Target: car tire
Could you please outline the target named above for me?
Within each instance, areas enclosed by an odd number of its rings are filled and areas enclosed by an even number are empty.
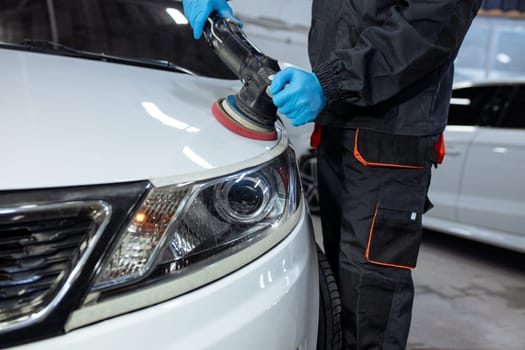
[[[303,187],[303,191],[308,203],[311,214],[319,214],[320,211],[319,204],[318,183],[317,182],[318,178],[317,173],[317,153],[315,149],[310,149],[307,154],[302,156],[299,161],[299,169],[301,178],[301,182]]]
[[[335,277],[324,254],[317,245],[317,252],[319,271],[320,297],[319,298],[319,320],[318,327],[317,350],[340,350],[342,347],[342,334],[340,317],[341,311],[341,301]]]

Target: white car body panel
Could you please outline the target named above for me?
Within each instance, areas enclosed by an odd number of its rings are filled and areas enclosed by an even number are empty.
[[[240,82],[197,77],[152,69],[50,55],[7,50],[0,50],[0,65],[6,68],[0,81],[0,90],[6,92],[0,95],[3,118],[0,147],[3,151],[1,185],[3,190],[109,183],[169,177],[177,175],[189,174],[193,176],[206,170],[242,163],[263,153],[275,145],[275,141],[258,141],[240,137],[232,138],[232,133],[221,125],[212,115],[211,106],[217,98],[236,92],[240,87]]]
[[[293,232],[279,245],[257,260],[225,278],[187,294],[166,302],[69,332],[65,335],[13,348],[20,350],[40,350],[143,349],[168,350],[174,349],[209,350],[316,350],[318,309],[312,306],[318,303],[318,286],[316,254],[310,229],[310,224],[303,205],[303,218]]]
[[[461,237],[467,239],[477,241],[512,250],[525,253],[525,236],[512,234],[498,230],[493,230],[474,225],[470,225],[451,220],[447,220],[435,217],[430,213],[423,215],[423,224],[425,228],[434,230]]]
[[[523,182],[525,178],[525,140],[523,131],[506,129],[480,127],[470,149],[466,162],[458,205],[458,222],[470,225],[475,225],[489,229],[525,236],[525,186]]]

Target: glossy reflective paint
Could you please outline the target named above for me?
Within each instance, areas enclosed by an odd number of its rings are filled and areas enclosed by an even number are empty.
[[[0,81],[1,130],[0,147],[2,154],[2,171],[0,175],[0,190],[97,184],[170,177],[191,174],[233,165],[255,157],[275,146],[275,141],[257,141],[237,136],[220,125],[211,114],[211,105],[218,98],[238,91],[241,82],[211,79],[140,67],[20,51],[0,50],[0,64],[3,72]]]
[[[458,223],[477,226],[490,230],[512,234],[520,236],[525,240],[524,222],[525,202],[525,188],[523,181],[525,174],[525,167],[523,163],[525,156],[525,142],[524,131],[499,128],[489,128],[481,127],[469,150],[468,156],[465,162],[461,189],[457,206]],[[525,250],[525,246],[521,246],[522,250]]]

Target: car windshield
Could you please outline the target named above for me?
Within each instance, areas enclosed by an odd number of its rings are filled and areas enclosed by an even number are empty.
[[[165,61],[199,75],[229,79],[236,78],[214,53],[208,44],[203,38],[197,41],[193,39],[191,28],[183,14],[181,1],[171,0],[3,0],[0,3],[0,42],[7,44],[19,44],[40,42],[50,53],[71,55],[76,50],[125,58],[131,60],[124,63]]]

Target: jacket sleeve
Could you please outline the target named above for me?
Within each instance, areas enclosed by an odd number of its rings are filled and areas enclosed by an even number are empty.
[[[313,71],[318,77],[328,102],[342,101],[359,106],[367,106],[374,105],[389,99],[427,74],[453,59],[480,5],[480,0],[404,0],[402,6],[393,7],[388,18],[381,25],[365,28],[360,34],[354,47],[342,49],[335,49],[324,63],[313,67]]]

